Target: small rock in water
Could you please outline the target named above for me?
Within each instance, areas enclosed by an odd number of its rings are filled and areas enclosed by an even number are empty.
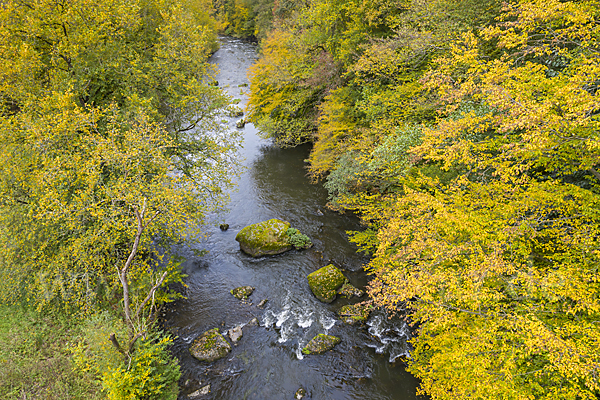
[[[208,395],[210,392],[210,384],[209,384],[194,392],[188,395],[188,398],[193,399],[198,398],[202,396]]]
[[[330,264],[308,275],[307,279],[311,290],[316,297],[322,302],[331,303],[336,297],[337,293],[337,289],[343,285],[346,279],[340,270],[333,265]]]
[[[245,124],[245,121],[246,120],[243,119],[239,120],[236,124],[236,128],[244,128]]]
[[[222,224],[221,223],[220,228],[222,231],[227,231],[229,228],[229,224]]]
[[[363,296],[364,292],[361,290],[355,287],[351,284],[349,282],[345,282],[339,290],[338,288],[338,294],[339,294],[346,297],[346,298],[350,298],[354,296],[359,297]]]
[[[254,287],[248,286],[242,286],[231,290],[230,293],[235,297],[240,300],[245,300],[252,294],[255,289]]]
[[[201,387],[201,385],[199,381],[195,379],[187,379],[184,384],[181,388],[181,390],[185,392],[185,391],[192,392],[197,391],[197,389]]]
[[[258,303],[257,307],[261,308],[264,307],[265,304],[267,303],[268,299],[264,299],[262,300]]]
[[[253,318],[253,319],[249,321],[248,326],[257,326],[259,325],[258,320],[257,318]]]
[[[324,215],[322,211],[319,209],[317,209],[316,213],[318,216],[322,216]]]
[[[367,304],[363,304],[359,303],[354,305],[346,305],[341,308],[338,312],[338,314],[344,323],[351,325],[362,323],[367,320],[373,307]]]
[[[217,327],[206,332],[193,341],[189,349],[190,353],[199,361],[212,362],[221,358],[231,351],[231,346],[219,332]]]
[[[237,326],[227,331],[228,335],[231,340],[234,344],[238,342],[241,338],[243,334],[242,331],[242,326]]]
[[[302,353],[307,355],[312,354],[320,354],[330,350],[342,341],[337,337],[324,334],[318,334],[302,349]]]
[[[305,389],[301,388],[300,388],[296,391],[295,395],[295,399],[299,400],[304,398],[304,397],[307,393]]]

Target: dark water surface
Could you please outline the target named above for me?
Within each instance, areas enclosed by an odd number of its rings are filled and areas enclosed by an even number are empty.
[[[304,159],[308,158],[309,148],[304,145],[293,149],[279,149],[266,140],[259,138],[253,125],[248,123],[244,129],[244,147],[241,152],[247,169],[238,181],[238,190],[232,193],[227,213],[214,216],[205,230],[210,234],[198,249],[206,249],[210,253],[198,258],[190,251],[185,252],[186,298],[174,304],[166,317],[166,325],[178,335],[173,348],[182,365],[183,381],[188,383],[180,397],[186,399],[185,394],[207,384],[211,385],[210,393],[201,398],[229,400],[247,399],[276,400],[292,399],[300,386],[308,391],[307,399],[415,399],[417,381],[407,372],[399,357],[407,354],[407,327],[395,328],[381,313],[372,315],[365,327],[346,326],[336,316],[336,311],[344,305],[358,300],[337,299],[331,304],[322,303],[312,296],[305,276],[330,262],[342,269],[347,278],[357,287],[364,288],[367,279],[361,268],[367,260],[355,252],[355,247],[348,243],[345,231],[359,229],[356,218],[326,211],[327,192],[320,185],[312,185],[306,176]],[[243,254],[234,238],[245,225],[277,217],[287,221],[311,238],[315,246],[306,251],[292,251],[276,256],[255,259]],[[247,42],[223,36],[220,49],[211,59],[220,67],[219,84],[233,96],[242,100],[240,106],[244,106],[249,88],[239,86],[248,82],[246,71],[256,58],[255,46]],[[218,327],[223,334],[230,328],[248,323],[255,316],[259,322],[259,326],[244,326],[242,338],[227,357],[210,364],[197,361],[189,353],[188,348],[193,339],[209,329]],[[331,351],[321,355],[302,356],[301,350],[318,332],[339,336],[343,341]],[[257,288],[246,304],[234,298],[229,290],[242,285],[250,285]],[[231,228],[223,233],[217,226],[227,222]],[[263,299],[269,299],[263,309],[256,306]]]

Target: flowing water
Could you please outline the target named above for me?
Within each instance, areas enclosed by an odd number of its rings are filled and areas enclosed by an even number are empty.
[[[181,363],[184,383],[181,397],[210,383],[210,392],[201,398],[225,400],[249,399],[272,400],[293,399],[297,389],[304,388],[308,393],[305,399],[415,399],[417,381],[407,372],[401,359],[408,355],[408,328],[399,321],[391,321],[381,312],[373,313],[364,327],[347,326],[336,317],[336,311],[344,305],[358,300],[339,299],[330,304],[321,303],[311,293],[305,276],[330,262],[341,269],[353,285],[364,289],[368,279],[362,269],[366,261],[348,241],[346,231],[359,229],[357,219],[326,210],[327,194],[321,185],[311,184],[306,176],[305,161],[310,150],[306,145],[291,149],[281,149],[260,138],[252,123],[244,127],[244,145],[241,155],[247,168],[238,181],[238,190],[232,194],[227,212],[213,216],[207,228],[208,238],[197,249],[209,251],[207,255],[198,258],[193,251],[185,251],[186,299],[174,303],[166,314],[165,325],[178,335],[173,348]],[[234,236],[245,226],[272,218],[284,219],[312,239],[314,248],[255,259],[241,252]],[[227,37],[221,37],[221,49],[211,58],[219,67],[218,83],[231,95],[240,99],[242,108],[247,100],[247,69],[256,59],[256,47],[251,43]],[[243,336],[227,357],[210,364],[197,361],[188,352],[189,343],[206,330],[216,327],[223,333],[237,325],[243,325]],[[300,350],[318,333],[327,333],[340,337],[342,342],[326,354],[304,356]],[[229,293],[232,288],[248,285],[257,288],[247,302],[240,302]],[[229,231],[220,231],[219,223],[229,223]],[[254,318],[258,319],[259,325],[244,325]],[[262,299],[269,299],[263,308],[256,307]]]

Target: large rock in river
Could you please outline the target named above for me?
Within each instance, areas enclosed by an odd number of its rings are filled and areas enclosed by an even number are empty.
[[[342,341],[337,337],[324,334],[319,334],[311,340],[302,350],[302,354],[320,354],[330,350]]]
[[[214,328],[204,333],[199,337],[194,340],[189,350],[193,357],[201,361],[211,362],[219,359],[227,355],[231,350],[231,346],[219,332],[217,328]]]
[[[346,279],[339,269],[330,264],[308,275],[308,282],[311,290],[316,297],[322,302],[331,303],[336,297],[337,289],[343,285]]]
[[[287,231],[290,227],[290,223],[276,219],[269,220],[251,225],[244,228],[237,234],[236,239],[240,245],[240,249],[251,256],[256,257],[279,254],[292,249],[292,245],[289,243]]]

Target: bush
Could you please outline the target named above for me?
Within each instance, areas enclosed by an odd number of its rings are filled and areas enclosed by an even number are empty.
[[[160,400],[177,399],[178,391],[178,381],[181,375],[180,369],[176,360],[170,354],[167,347],[172,343],[172,339],[160,333],[155,333],[139,340],[128,365],[122,364],[113,369],[109,369],[103,373],[103,385],[107,391],[109,400],[134,400],[138,399],[151,400]]]
[[[145,338],[140,338],[136,343],[131,353],[128,357],[123,356],[110,342],[110,334],[114,332],[124,345],[123,339],[127,337],[127,330],[123,322],[107,313],[103,313],[91,318],[84,334],[84,340],[79,343],[74,350],[77,365],[84,370],[90,370],[101,378],[103,387],[109,400],[161,400],[176,399],[178,394],[178,381],[181,375],[179,366],[176,359],[169,353],[168,346],[173,342],[170,337],[161,332],[148,333]]]
[[[285,232],[288,236],[288,242],[296,249],[306,249],[311,247],[312,243],[309,237],[299,232],[299,230],[294,228],[290,228]]]

